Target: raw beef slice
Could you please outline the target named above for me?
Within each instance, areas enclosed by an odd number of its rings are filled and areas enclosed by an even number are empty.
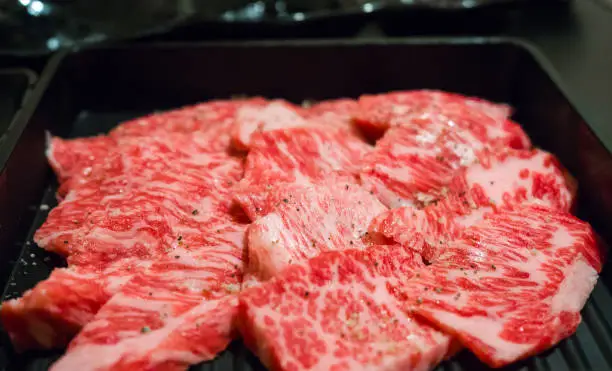
[[[278,187],[293,184],[297,186],[306,186],[323,182],[330,182],[334,179],[344,179],[357,175],[361,166],[362,157],[371,150],[370,146],[354,136],[348,135],[339,131],[331,131],[321,127],[303,127],[258,133],[255,137],[246,160],[244,177],[234,189],[235,198],[253,221],[257,215],[262,215],[262,208],[276,201],[273,194],[268,198],[271,191]]]
[[[354,121],[367,133],[374,137],[378,137],[389,128],[394,126],[410,124],[412,119],[419,116],[435,114],[445,117],[450,126],[457,125],[465,128],[472,127],[477,130],[484,131],[488,137],[510,137],[508,143],[513,143],[523,149],[530,142],[518,125],[508,120],[511,110],[507,105],[492,103],[479,98],[467,97],[458,94],[429,90],[416,90],[414,91],[401,91],[375,95],[362,95],[358,101],[359,108],[354,115]]]
[[[301,127],[291,129],[270,131],[261,133],[255,137],[246,161],[244,179],[240,182],[246,186],[265,186],[283,182],[292,182],[308,184],[313,180],[325,179],[328,173],[341,172],[355,174],[359,171],[363,156],[371,150],[371,146],[353,137],[347,136],[343,132],[330,131],[320,127]]]
[[[294,195],[308,190],[308,188],[313,186],[324,187],[333,187],[338,184],[342,184],[351,187],[359,187],[358,181],[353,175],[331,172],[323,180],[314,180],[307,184],[284,182],[264,187],[264,189],[258,188],[235,193],[234,199],[246,214],[250,221],[255,221],[259,218],[268,214],[284,202],[290,195]]]
[[[237,300],[230,298],[239,292],[242,275],[242,267],[244,232],[245,226],[221,220],[183,226],[178,242],[167,255],[152,262],[144,272],[137,274],[114,295],[82,330],[70,345],[67,352],[52,369],[57,370],[74,370],[86,365],[89,369],[110,370],[155,369],[172,365],[172,369],[185,369],[188,365],[210,359],[225,348],[233,336],[233,322]]]
[[[352,118],[358,109],[358,103],[354,100],[344,98],[342,99],[330,100],[317,103],[309,107],[305,112],[305,117],[309,120],[321,124],[330,128],[341,130],[358,136],[359,138],[362,135],[357,126],[353,124]]]
[[[101,135],[93,137],[72,139],[68,140],[56,137],[50,137],[47,150],[47,157],[58,178],[61,182],[81,172],[85,175],[91,171],[91,166],[102,162],[105,156],[112,152],[121,138],[137,137],[164,136],[170,133],[199,133],[194,139],[202,143],[201,150],[208,152],[219,152],[226,151],[229,147],[229,130],[235,119],[236,112],[243,107],[252,107],[263,106],[267,102],[261,98],[253,98],[248,100],[218,101],[213,101],[160,113],[153,114],[128,121],[122,123],[112,130],[109,136]]]
[[[493,367],[500,367],[545,350],[574,333],[581,319],[580,312],[596,283],[602,260],[592,229],[589,225],[562,211],[532,205],[505,212],[488,215],[483,222],[466,230],[462,238],[451,243],[434,263],[414,277],[403,287],[406,303],[415,313],[458,339],[484,362]]]
[[[412,126],[399,126],[391,129],[377,142],[374,151],[365,156],[360,176],[363,184],[375,193],[385,205],[392,208],[407,205],[421,206],[432,199],[431,192],[435,192],[449,183],[459,168],[474,164],[488,145],[480,141],[470,131],[458,128],[449,129],[443,122],[426,120]]]
[[[324,101],[307,108],[299,107],[282,100],[271,101],[267,105],[257,106],[252,105],[244,107],[237,111],[235,123],[232,128],[232,142],[234,147],[239,150],[248,150],[251,146],[252,137],[255,133],[283,129],[295,127],[322,127],[328,130],[337,130],[362,138],[359,132],[352,122],[352,115],[357,107],[357,102],[347,99],[339,99],[330,101]]]
[[[26,292],[21,298],[7,301],[3,303],[0,313],[4,330],[8,333],[14,348],[19,352],[35,348],[50,349],[64,347],[78,332],[84,323],[88,322],[110,296],[101,284],[102,280],[105,276],[89,271],[81,271],[77,269],[55,269],[49,278],[37,284],[35,288]]]
[[[363,238],[372,219],[386,209],[375,197],[357,185],[350,183],[338,183],[333,185],[313,186],[298,190],[292,187],[288,189],[279,205],[272,212],[257,220],[249,226],[247,234],[248,246],[248,273],[264,280],[274,276],[287,266],[313,257],[326,250],[363,249],[369,245]]]
[[[141,117],[122,123],[110,132],[110,137],[147,137],[161,135],[165,135],[169,133],[192,133],[196,132],[209,133],[209,151],[224,151],[229,149],[230,139],[230,130],[235,121],[237,111],[244,107],[255,107],[267,104],[263,98],[252,98],[250,99],[212,101],[169,111]]]
[[[573,202],[573,194],[564,172],[552,154],[539,150],[522,151],[510,150],[506,152],[482,157],[480,163],[474,164],[461,171],[446,189],[421,210],[408,206],[390,210],[379,215],[372,222],[368,231],[374,235],[381,234],[395,242],[414,249],[423,255],[427,261],[433,261],[441,253],[448,242],[459,237],[466,228],[480,221],[485,214],[502,210],[509,210],[526,203],[535,202],[564,211],[569,211]]]
[[[232,143],[235,148],[239,150],[247,150],[250,148],[252,137],[255,133],[280,129],[305,126],[309,123],[303,116],[302,109],[287,102],[278,100],[280,101],[273,101],[263,106],[247,106],[237,110],[235,122],[231,130]]]
[[[60,183],[65,181],[78,174],[85,175],[91,171],[91,166],[102,161],[114,149],[116,144],[114,139],[103,135],[92,137],[67,140],[56,137],[49,137],[48,140],[46,153],[49,163],[54,171]]]
[[[248,347],[254,351],[266,366],[273,370],[428,370],[443,359],[449,350],[450,337],[412,317],[391,293],[403,280],[411,278],[415,271],[424,267],[420,257],[409,250],[404,250],[398,246],[374,246],[364,251],[353,250],[325,252],[314,258],[289,267],[282,274],[259,286],[245,291],[240,295],[239,316],[239,328]]]
[[[110,251],[113,239],[119,252],[124,244],[144,243],[150,250],[169,233],[169,226],[187,214],[195,213],[192,218],[211,213],[228,213],[231,203],[229,189],[242,175],[242,162],[223,153],[201,153],[201,148],[194,140],[197,136],[180,134],[163,138],[137,138],[123,139],[118,150],[83,176],[73,177],[71,191],[63,202],[49,214],[47,221],[36,233],[35,240],[42,248],[65,255],[70,255],[75,252]],[[136,232],[139,228],[150,237],[143,235],[137,238],[131,235],[118,235],[118,232]],[[124,257],[125,250],[119,257]]]
[[[135,274],[149,267],[153,260],[168,256],[177,245],[179,236],[188,237],[182,230],[186,228],[192,234],[202,233],[196,227],[218,217],[231,218],[228,214],[231,199],[229,188],[242,174],[241,162],[223,153],[204,153],[197,143],[187,141],[195,135],[176,134],[154,138],[123,138],[118,151],[83,176],[77,176],[71,181],[74,185],[62,203],[50,213],[48,219],[35,235],[35,241],[43,248],[67,256],[69,267],[65,273],[52,274],[48,281],[41,282],[21,299],[12,300],[3,304],[1,313],[3,322],[17,347],[58,347],[79,328],[89,321],[104,302]],[[37,345],[37,331],[49,334]],[[87,289],[71,284],[81,277]],[[80,300],[87,305],[75,307],[73,303]]]

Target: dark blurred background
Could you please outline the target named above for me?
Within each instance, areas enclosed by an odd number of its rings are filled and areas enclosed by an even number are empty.
[[[352,38],[352,39],[425,36],[469,38],[476,41],[484,37],[516,37],[528,43],[550,63],[566,93],[587,120],[612,122],[612,78],[609,70],[612,65],[612,0],[263,0],[257,1],[241,0],[0,0],[0,67],[28,67],[39,73],[50,54],[58,49],[134,43],[220,41],[245,41],[257,39]],[[612,136],[612,124],[608,133]]]
[[[522,27],[525,19],[537,14],[538,23],[547,23],[549,19],[562,17],[567,20],[567,8],[571,6],[571,0],[262,0],[258,1],[238,0],[206,1],[202,0],[0,0],[0,51],[13,54],[43,54],[65,47],[72,47],[104,42],[140,39],[186,40],[191,41],[201,40],[312,37],[345,37],[358,35],[368,23],[375,23],[386,36],[434,35],[487,35],[507,33]],[[586,0],[606,2],[610,0]]]

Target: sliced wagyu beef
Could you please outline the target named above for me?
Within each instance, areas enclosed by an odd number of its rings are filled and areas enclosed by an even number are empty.
[[[235,189],[235,198],[253,221],[257,215],[262,215],[262,205],[267,205],[275,203],[274,194],[270,195],[273,199],[267,200],[271,190],[289,184],[306,186],[324,181],[328,182],[332,178],[336,177],[340,179],[357,175],[361,167],[363,157],[371,150],[371,146],[354,136],[348,135],[341,131],[333,131],[320,127],[300,127],[259,133],[254,138],[246,160],[244,177]]]
[[[383,241],[391,243],[398,243],[405,247],[413,250],[422,255],[423,259],[428,262],[435,261],[445,249],[448,243],[461,236],[467,227],[479,221],[485,214],[493,211],[489,203],[480,204],[465,196],[459,196],[455,194],[450,194],[438,202],[422,209],[406,206],[390,210],[382,213],[372,220],[368,230],[370,237],[378,241]]]
[[[209,220],[189,223],[180,229],[176,245],[165,257],[153,260],[143,272],[135,274],[99,311],[96,315],[82,330],[70,345],[67,352],[54,366],[53,370],[72,370],[84,367],[100,370],[154,369],[173,366],[180,370],[188,365],[212,358],[226,347],[233,337],[233,322],[237,300],[234,296],[239,292],[242,277],[243,245],[245,226],[222,220]]]
[[[435,262],[410,280],[403,288],[407,305],[419,316],[434,324],[443,331],[454,336],[466,347],[491,367],[499,367],[545,350],[574,333],[581,320],[580,312],[595,284],[602,264],[602,259],[591,226],[564,212],[537,205],[529,205],[512,211],[492,214],[485,217],[484,221],[466,230],[462,238],[452,242]]]
[[[455,125],[465,128],[471,128],[489,138],[506,138],[510,142],[522,149],[529,141],[518,125],[508,120],[511,110],[509,106],[502,104],[496,104],[477,98],[463,96],[458,94],[429,90],[417,90],[413,91],[401,91],[375,95],[362,95],[358,101],[358,109],[353,116],[354,122],[373,137],[378,137],[390,127],[402,125],[411,125],[414,118],[430,115],[436,115],[445,119],[450,127]]]
[[[405,205],[419,205],[431,199],[431,193],[447,185],[459,169],[478,162],[480,156],[508,148],[507,142],[511,137],[490,135],[486,129],[473,125],[460,125],[450,121],[444,116],[435,114],[422,116],[410,119],[410,124],[392,127],[376,144],[375,150],[365,158],[361,176],[362,181],[379,196],[388,207],[397,207]]]
[[[91,170],[92,166],[103,161],[116,146],[116,140],[107,136],[100,135],[100,136],[67,140],[56,137],[50,137],[46,154],[49,162],[55,173],[60,183],[65,181],[77,175],[81,175],[86,176]]]
[[[299,107],[285,101],[279,100],[272,101],[265,105],[257,106],[253,105],[245,106],[237,111],[235,123],[232,128],[231,134],[234,147],[239,150],[250,150],[253,135],[260,132],[299,127],[314,127],[321,126],[327,130],[338,130],[355,135],[361,135],[352,122],[352,114],[357,110],[357,102],[347,99],[338,100],[326,101],[318,103],[309,108]]]
[[[60,183],[57,193],[60,202],[33,238],[40,247],[64,257],[67,263],[17,299],[7,300],[0,309],[0,320],[17,351],[68,347],[51,371],[186,370],[190,365],[215,358],[238,334],[271,370],[306,370],[428,371],[463,347],[489,365],[497,368],[547,349],[573,333],[581,321],[580,312],[596,282],[604,260],[591,227],[569,214],[575,206],[576,184],[551,154],[532,147],[528,137],[510,118],[511,107],[476,98],[430,90],[414,90],[297,105],[284,101],[259,98],[207,102],[122,122],[107,135],[69,140],[49,137],[47,155]]]
[[[427,120],[420,125],[395,127],[389,130],[382,139],[377,142],[375,149],[364,158],[363,165],[360,176],[365,186],[374,191],[384,204],[392,208],[407,205],[414,205],[419,206],[431,199],[431,192],[438,190],[448,184],[459,168],[471,165],[478,160],[478,155],[485,150],[486,144],[481,142],[468,131],[456,128],[448,128],[445,123]]]
[[[109,181],[109,178],[114,178],[120,183],[124,170],[122,155],[116,150],[118,141],[106,136],[89,137],[67,140],[51,136],[48,141],[48,147],[46,153],[48,160],[56,174],[60,184],[57,193],[58,200],[62,200],[71,189],[79,188],[86,192],[90,189],[95,189],[92,185],[96,183],[101,187],[103,181],[109,187],[116,186],[120,187],[123,185]]]
[[[335,172],[358,173],[363,156],[371,150],[371,146],[353,137],[347,137],[344,133],[326,130],[320,127],[302,127],[290,129],[269,131],[261,133],[255,137],[247,159],[244,178],[242,182],[249,185],[268,184],[283,182],[309,183],[313,179],[324,179],[328,173]]]
[[[428,370],[443,359],[450,347],[450,337],[411,316],[402,303],[390,293],[424,266],[419,256],[398,246],[384,246],[376,245],[365,251],[354,250],[325,252],[310,260],[289,267],[280,275],[257,287],[246,290],[240,297],[239,314],[239,328],[248,347],[256,353],[265,365],[274,370]]]
[[[164,328],[154,332],[150,332],[145,328],[141,332],[141,336],[130,338],[124,338],[119,345],[89,344],[78,343],[69,348],[69,354],[50,367],[52,371],[64,370],[87,369],[120,371],[137,370],[186,370],[188,366],[205,360],[214,358],[217,353],[225,348],[228,342],[228,335],[232,330],[232,324],[228,322],[228,318],[234,318],[237,308],[237,298],[233,295],[216,300],[204,300],[197,306],[172,319]]]
[[[264,187],[252,187],[251,191],[247,190],[236,193],[234,197],[237,202],[243,209],[249,219],[253,221],[272,212],[276,208],[284,203],[284,200],[301,192],[305,191],[314,186],[321,187],[333,187],[337,185],[342,185],[352,187],[359,187],[358,181],[354,176],[347,174],[331,172],[324,179],[312,180],[307,183],[281,182],[268,185]]]
[[[305,117],[313,123],[320,124],[333,129],[342,130],[356,135],[360,137],[362,135],[358,127],[353,122],[353,116],[358,109],[358,105],[356,101],[344,98],[345,99],[340,99],[324,101],[314,104],[305,111]]]
[[[28,290],[22,297],[4,302],[0,312],[4,329],[10,337],[14,348],[18,351],[24,351],[30,349],[48,349],[65,347],[70,341],[111,296],[106,288],[115,285],[123,285],[127,280],[123,274],[116,275],[112,273],[102,274],[86,269],[68,268],[54,269],[50,277],[36,285],[32,290]],[[116,276],[118,282],[113,282]],[[108,278],[107,282],[103,281]]]
[[[261,132],[294,127],[306,126],[308,123],[304,116],[302,109],[288,102],[280,101],[274,101],[262,106],[247,106],[238,110],[236,114],[236,119],[231,131],[232,143],[235,148],[241,150],[248,150],[251,145],[252,136],[256,133]]]
[[[247,273],[263,280],[273,277],[289,265],[303,261],[329,250],[364,249],[369,245],[363,238],[372,219],[386,209],[375,197],[356,184],[347,182],[330,185],[311,186],[298,189],[291,187],[285,189],[280,188],[274,192],[281,192],[282,198],[277,207],[265,216],[258,219],[250,225],[247,232],[248,250],[248,266]]]
[[[466,228],[478,222],[487,213],[513,209],[523,204],[535,202],[564,211],[569,211],[573,202],[573,191],[571,182],[566,178],[565,173],[552,154],[539,150],[520,151],[516,150],[509,150],[504,152],[481,157],[481,161],[464,169],[449,183],[449,187],[445,188],[429,201],[423,209],[407,206],[390,210],[377,216],[370,225],[369,232],[375,235],[379,234],[395,242],[414,249],[423,255],[426,260],[433,262],[449,241],[459,237]]]
[[[450,188],[455,193],[466,191],[471,197],[489,201],[498,209],[511,209],[517,205],[529,202],[534,202],[567,212],[573,208],[576,188],[573,180],[553,155],[543,150],[535,149],[531,150],[508,150],[481,157],[480,162],[462,170],[451,183]]]
[[[156,113],[124,122],[111,131],[110,137],[144,137],[174,133],[189,133],[200,132],[208,133],[208,151],[228,150],[230,142],[230,131],[234,124],[237,113],[241,108],[262,106],[268,103],[262,98],[251,98],[238,100],[212,101],[169,111],[160,113]]]
[[[123,139],[117,152],[107,157],[85,174],[73,177],[71,181],[72,187],[65,200],[51,212],[46,222],[36,233],[35,240],[43,248],[65,255],[83,251],[91,253],[95,250],[110,250],[111,239],[102,236],[101,232],[114,233],[118,248],[139,251],[131,248],[133,243],[146,243],[148,249],[152,248],[154,243],[162,241],[160,233],[169,232],[169,223],[179,222],[184,212],[196,218],[209,213],[226,213],[230,207],[229,188],[242,176],[242,162],[223,153],[205,153],[193,138],[198,136],[177,134],[163,138],[135,138]],[[119,231],[137,232],[138,227],[153,235],[148,241],[144,235],[137,238],[125,238]],[[84,240],[87,236],[100,237],[101,241]],[[92,247],[99,244],[106,244],[104,249]]]
[[[137,273],[150,268],[156,259],[167,259],[181,244],[195,249],[208,246],[205,236],[219,228],[211,227],[212,231],[198,229],[212,220],[232,220],[229,211],[231,201],[230,188],[242,175],[242,162],[223,153],[207,153],[194,138],[198,135],[170,134],[163,137],[123,138],[113,156],[109,156],[93,166],[91,172],[74,177],[69,181],[72,185],[63,202],[49,214],[47,221],[36,233],[35,240],[39,246],[67,257],[69,267],[65,272],[51,275],[49,282],[43,281],[21,298],[4,303],[1,310],[3,321],[17,347],[58,347],[91,319],[103,304]],[[241,257],[243,245],[235,246],[234,255]],[[81,276],[87,289],[73,284]],[[72,304],[80,300],[85,304],[75,308]],[[190,245],[184,241],[194,240]]]

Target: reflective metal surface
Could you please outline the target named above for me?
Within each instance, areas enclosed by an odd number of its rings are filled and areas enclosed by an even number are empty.
[[[298,22],[316,18],[339,16],[362,13],[366,14],[385,9],[413,8],[437,10],[460,10],[502,4],[522,2],[527,0],[260,0],[256,1],[244,2],[237,7],[227,10],[220,15],[220,19],[227,21],[247,21],[251,22],[265,20],[271,21]],[[206,15],[206,11],[197,15]]]
[[[166,30],[185,20],[189,9],[184,7],[191,1],[141,0],[133,0],[127,1],[113,0],[0,0],[0,48],[4,53],[25,54],[38,54],[53,51],[63,47],[70,47],[110,40],[129,38]]]
[[[15,54],[45,54],[61,48],[78,46],[112,40],[130,39],[146,36],[164,34],[174,30],[195,25],[224,24],[291,26],[323,21],[335,22],[339,18],[354,16],[366,17],[371,13],[387,10],[391,13],[401,10],[405,12],[426,10],[455,14],[475,8],[486,8],[501,4],[526,3],[538,2],[542,0],[255,0],[44,0],[0,0],[0,52]],[[198,35],[192,39],[203,39],[210,35]]]

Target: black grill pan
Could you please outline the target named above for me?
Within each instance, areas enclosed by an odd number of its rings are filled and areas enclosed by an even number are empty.
[[[19,164],[14,171],[28,179],[27,188],[7,189],[0,181],[0,193],[28,201],[20,210],[8,210],[0,204],[1,213],[16,213],[29,216],[13,230],[17,237],[6,243],[21,250],[18,257],[4,256],[5,260],[16,259],[4,293],[4,299],[18,296],[46,277],[52,269],[63,262],[33,245],[32,234],[45,219],[48,207],[55,206],[56,184],[44,157],[45,130],[64,137],[87,136],[107,131],[120,121],[145,113],[215,98],[227,98],[236,94],[282,97],[297,102],[306,99],[322,99],[402,89],[429,88],[443,89],[510,103],[516,108],[515,119],[521,123],[536,145],[555,153],[579,182],[579,216],[592,223],[604,242],[612,242],[612,155],[612,139],[600,136],[606,123],[586,123],[566,97],[554,72],[536,50],[517,40],[497,39],[420,39],[385,41],[332,41],[254,42],[239,44],[173,44],[91,49],[56,56],[49,62],[30,101],[33,114],[24,132],[12,138],[26,150],[12,152],[5,165]],[[575,335],[545,353],[510,366],[508,370],[534,370],[551,371],[612,369],[612,301],[609,272],[606,268],[583,312],[584,320]],[[263,370],[255,357],[237,341],[214,361],[193,366],[192,370]],[[45,370],[61,352],[32,352],[16,356],[5,340],[0,358],[7,370]],[[466,351],[439,366],[438,370],[466,371],[487,369]]]
[[[16,168],[5,167],[11,154],[19,151],[18,141],[24,128],[28,123],[32,110],[24,105],[30,95],[38,76],[29,69],[19,68],[0,69],[0,201],[1,209],[14,207],[18,203],[24,201],[9,197],[8,187],[13,187],[18,181],[25,180],[18,175],[8,177],[9,171],[12,175]],[[15,222],[21,216],[17,213],[13,214],[2,212],[0,216],[0,253],[4,257],[5,250],[14,236]],[[10,270],[8,265],[0,259],[0,282],[4,285]]]

